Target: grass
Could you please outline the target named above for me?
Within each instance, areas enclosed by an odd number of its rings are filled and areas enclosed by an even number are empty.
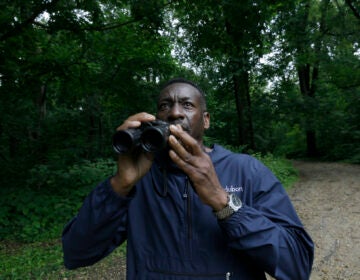
[[[125,269],[124,263],[125,255],[125,244],[121,246],[105,259],[90,267],[73,270],[67,270],[63,265],[63,260],[62,249],[60,240],[55,240],[50,242],[39,242],[27,244],[23,244],[7,241],[0,241],[0,279],[22,280],[25,279],[105,279],[101,275],[106,271],[113,269],[119,272],[121,269],[119,265]]]

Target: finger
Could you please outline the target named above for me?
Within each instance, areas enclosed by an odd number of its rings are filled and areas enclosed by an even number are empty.
[[[145,112],[143,112],[131,116],[127,119],[125,120],[123,124],[118,127],[117,130],[124,130],[130,128],[135,128],[140,126],[142,121],[143,122],[153,121],[155,120],[155,116]]]
[[[139,127],[141,124],[141,122],[140,121],[136,121],[126,120],[123,124],[116,129],[117,131],[121,130],[125,130],[126,129]]]
[[[169,155],[172,161],[181,169],[186,173],[190,173],[192,166],[189,162],[184,161],[174,150],[170,150],[169,153]]]
[[[177,138],[179,143],[188,151],[195,155],[197,155],[201,153],[202,152],[201,148],[199,144],[193,137],[183,130],[181,126],[179,125],[176,126],[172,125],[171,124],[170,129],[171,133]]]
[[[170,135],[169,138],[169,142],[171,149],[172,147],[172,152],[176,155],[176,159],[177,161],[180,160],[187,163],[188,165],[191,161],[193,156],[192,155],[178,140],[174,135]]]
[[[144,112],[140,112],[142,113],[138,113],[129,117],[127,120],[134,121],[141,121],[139,122],[151,121],[155,120],[155,116],[151,114]]]

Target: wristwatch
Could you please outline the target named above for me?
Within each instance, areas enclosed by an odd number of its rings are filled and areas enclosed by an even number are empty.
[[[238,211],[242,206],[242,202],[239,197],[235,194],[228,194],[228,201],[226,206],[222,209],[218,211],[214,211],[214,215],[220,220],[223,220],[229,217],[234,213]]]

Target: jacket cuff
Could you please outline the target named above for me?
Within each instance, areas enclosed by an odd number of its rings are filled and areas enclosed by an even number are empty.
[[[129,193],[129,194],[125,196],[121,195],[114,191],[114,190],[111,185],[110,181],[113,176],[107,178],[103,185],[104,185],[105,191],[112,196],[122,201],[129,201],[133,199],[136,194],[136,187],[135,185]]]

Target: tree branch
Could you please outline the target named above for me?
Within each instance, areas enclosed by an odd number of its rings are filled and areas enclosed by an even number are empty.
[[[45,24],[35,21],[38,16],[45,11],[56,6],[56,4],[61,0],[54,0],[44,4],[39,5],[28,19],[19,24],[15,25],[12,29],[8,31],[4,34],[0,36],[0,41],[3,41],[9,38],[17,35],[22,32],[22,30],[28,26],[28,25],[33,24],[42,28],[49,31],[49,27]],[[98,25],[89,24],[80,28],[76,31],[102,31],[114,29],[118,28],[138,22],[142,21],[146,17],[152,16],[150,14],[137,18],[129,19],[128,21],[117,23],[113,23]],[[179,1],[177,0],[171,0],[162,5],[161,9],[165,9],[164,8]],[[73,29],[68,27],[64,27],[63,30],[75,31]]]
[[[345,2],[349,7],[352,11],[355,17],[360,20],[360,11],[358,11],[356,7],[354,5],[352,1],[353,0],[345,0]]]
[[[40,4],[26,20],[16,25],[11,29],[3,34],[0,38],[0,41],[3,41],[20,33],[21,33],[24,28],[25,28],[29,25],[34,23],[34,21],[40,14],[49,9],[56,6],[56,4],[61,0],[52,0],[54,1],[43,3],[45,4]]]

